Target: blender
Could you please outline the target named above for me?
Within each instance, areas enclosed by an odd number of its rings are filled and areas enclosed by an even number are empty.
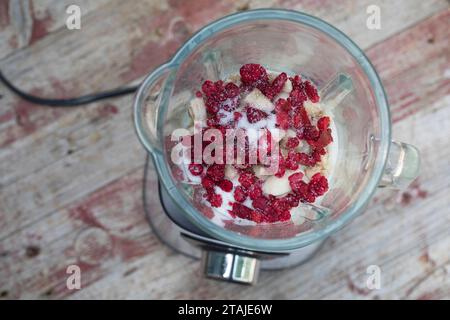
[[[279,269],[294,266],[306,261],[318,250],[326,238],[363,212],[378,187],[404,188],[416,178],[419,172],[420,158],[418,150],[411,145],[391,140],[391,124],[388,102],[379,77],[362,50],[339,30],[319,19],[299,12],[274,9],[259,9],[227,16],[206,26],[187,41],[170,60],[149,74],[141,84],[134,101],[134,121],[138,137],[148,152],[144,183],[144,203],[148,220],[155,234],[166,244],[179,252],[201,260],[205,277],[245,284],[255,284],[260,269]],[[313,81],[318,88],[325,111],[332,117],[335,127],[333,131],[336,150],[331,169],[329,190],[323,197],[319,206],[302,206],[305,218],[301,221],[253,224],[216,213],[205,215],[203,205],[195,201],[191,185],[184,183],[175,177],[176,166],[171,161],[167,139],[175,129],[191,126],[187,106],[204,79],[224,79],[239,72],[239,67],[247,63],[259,63],[272,71],[299,74]],[[157,171],[158,180],[149,173]],[[158,210],[158,202],[164,210]]]

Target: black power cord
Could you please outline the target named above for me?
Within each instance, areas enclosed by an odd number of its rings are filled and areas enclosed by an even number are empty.
[[[12,84],[8,79],[4,77],[3,73],[0,70],[0,81],[8,88],[17,95],[23,99],[31,103],[41,105],[53,107],[73,107],[87,104],[95,102],[100,100],[117,97],[134,93],[137,90],[138,86],[118,88],[112,90],[96,93],[85,95],[78,97],[62,99],[49,99],[36,96],[27,93],[21,90]]]

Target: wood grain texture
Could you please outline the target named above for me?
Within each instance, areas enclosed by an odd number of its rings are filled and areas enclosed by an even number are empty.
[[[208,22],[228,13],[263,6],[272,6],[299,9],[318,16],[342,29],[364,48],[381,76],[391,103],[394,138],[417,145],[423,154],[423,170],[418,180],[405,192],[379,191],[373,199],[366,213],[329,239],[318,255],[305,265],[290,270],[263,273],[257,286],[245,287],[206,280],[199,275],[197,262],[178,255],[161,245],[148,228],[143,215],[141,196],[142,168],[145,154],[138,142],[131,123],[131,96],[68,110],[52,109],[31,105],[18,99],[0,86],[0,218],[0,298],[7,298],[247,298],[363,298],[408,298],[413,299],[450,298],[450,219],[448,150],[450,119],[450,14],[447,1],[372,1],[135,1],[131,3],[115,0],[89,1],[0,1],[0,68],[18,85],[34,93],[58,97],[65,97],[118,86],[135,81],[163,62],[196,30]],[[69,31],[64,27],[66,3],[79,3],[83,10],[82,31]],[[82,266],[82,291],[67,291],[65,269],[71,262]],[[382,10],[382,30],[371,32],[365,26],[367,4],[379,4]],[[382,270],[382,290],[365,290],[366,266],[378,264]]]

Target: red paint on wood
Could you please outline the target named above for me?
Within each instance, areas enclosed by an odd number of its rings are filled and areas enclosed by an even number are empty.
[[[10,111],[8,111],[0,115],[0,125],[4,123],[8,122],[14,119],[14,112]]]
[[[0,0],[0,31],[4,29],[5,27],[9,26],[10,22],[9,9],[9,0]]]
[[[99,109],[99,116],[102,117],[108,117],[115,114],[118,114],[119,110],[117,107],[117,106],[110,104],[106,104]]]
[[[138,239],[135,240],[118,237],[113,237],[114,247],[114,253],[122,258],[123,261],[128,261],[140,257],[144,256],[150,253],[154,249],[154,245],[147,241],[143,241]]]
[[[157,41],[144,42],[142,38],[133,39],[131,43],[131,47],[141,48],[134,54],[128,70],[120,76],[126,83],[151,72],[157,66],[169,60],[179,47],[187,40],[194,30],[203,26],[215,19],[232,12],[232,2],[212,1],[206,0],[188,1],[173,0],[169,1],[170,9],[166,11],[157,12],[153,15],[144,17],[139,23],[142,34],[146,34],[150,32],[159,34],[161,38]]]
[[[35,13],[31,2],[32,19],[33,23],[32,28],[32,33],[30,39],[30,44],[32,44],[38,40],[44,37],[49,33],[48,29],[53,20],[48,11],[46,11],[43,17],[37,17]]]

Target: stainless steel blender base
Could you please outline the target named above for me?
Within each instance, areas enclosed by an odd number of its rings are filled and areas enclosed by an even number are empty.
[[[249,271],[259,269],[259,263],[262,270],[276,270],[296,266],[309,260],[321,246],[324,240],[296,250],[291,253],[279,254],[260,252],[251,252],[232,246],[210,237],[190,223],[171,200],[165,189],[161,186],[153,169],[153,163],[147,158],[144,176],[143,197],[145,213],[152,230],[162,242],[174,250],[189,257],[203,260],[203,268],[207,276],[218,279],[244,283],[252,283],[256,281],[257,274]],[[221,262],[219,269],[217,265],[218,258]],[[241,266],[239,270],[233,266]],[[230,275],[224,279],[224,274]],[[241,274],[245,271],[245,277]]]

